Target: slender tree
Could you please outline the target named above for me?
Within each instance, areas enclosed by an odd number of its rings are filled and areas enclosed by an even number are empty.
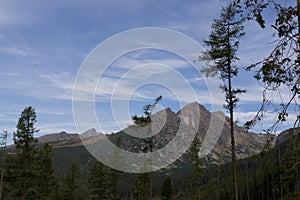
[[[152,132],[151,127],[151,118],[153,109],[155,108],[158,103],[162,100],[162,96],[158,96],[155,100],[153,104],[148,104],[143,107],[144,113],[145,114],[139,117],[136,115],[132,116],[132,121],[133,119],[134,124],[140,127],[144,127],[148,126],[148,130],[149,136]],[[146,194],[144,195],[139,195],[140,193],[143,194],[145,189],[149,188],[149,194],[150,194],[149,198],[152,199],[152,183],[151,172],[146,172],[148,173],[140,174],[136,181],[136,185],[137,187],[135,191],[136,196],[145,196],[142,198],[146,199],[148,198]],[[143,140],[144,145],[143,150],[144,152],[148,152],[148,151],[152,152],[153,148],[153,144],[152,137],[150,137]],[[143,184],[147,184],[146,181],[147,183],[146,179],[150,181],[148,182],[150,187],[148,187],[145,185],[140,185]],[[150,156],[150,171],[152,167],[151,164],[151,154]]]
[[[239,68],[237,67],[236,62],[239,60],[236,54],[239,46],[239,42],[240,38],[244,35],[243,28],[243,21],[239,18],[240,8],[236,3],[232,3],[225,7],[222,8],[221,14],[219,19],[215,19],[211,27],[212,30],[209,36],[209,39],[204,41],[209,49],[204,52],[203,56],[200,56],[200,60],[204,60],[208,61],[209,67],[205,67],[202,71],[208,76],[215,76],[219,74],[219,77],[223,80],[224,84],[221,88],[225,92],[226,100],[225,108],[229,111],[230,115],[230,119],[232,162],[233,179],[234,189],[234,195],[236,200],[238,200],[237,168],[236,159],[234,129],[234,109],[237,104],[238,100],[237,95],[238,95],[246,91],[239,89],[234,89],[232,83],[232,78],[238,75]]]
[[[36,122],[36,113],[34,108],[29,106],[24,109],[18,121],[16,133],[15,131],[14,136],[14,142],[16,149],[16,156],[14,160],[14,164],[15,168],[14,172],[15,180],[15,184],[14,182],[16,192],[16,196],[22,200],[31,198],[35,198],[37,185],[35,181],[37,174],[35,164],[37,152],[35,148],[37,141],[34,137],[34,134],[38,132],[34,125]]]
[[[196,134],[195,139],[194,139],[188,152],[190,158],[193,164],[192,163],[193,172],[195,176],[193,187],[197,190],[195,192],[196,198],[198,200],[200,200],[200,189],[201,185],[202,169],[202,162],[200,157],[199,157],[201,145],[201,143],[198,137],[198,134]]]
[[[7,138],[8,134],[7,131],[2,131],[4,132],[0,133],[0,147],[1,153],[0,151],[1,159],[1,170],[0,187],[0,200],[2,199],[2,195],[3,187],[4,176],[6,164],[6,148]]]

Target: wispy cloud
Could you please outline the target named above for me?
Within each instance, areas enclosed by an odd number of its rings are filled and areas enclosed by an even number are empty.
[[[5,48],[1,48],[0,51],[2,53],[10,54],[18,56],[34,56],[38,55],[37,51],[36,51],[33,49],[29,47],[3,47]]]
[[[170,66],[174,68],[185,68],[190,67],[190,64],[187,62],[181,59],[169,59],[165,58],[157,59],[149,59],[151,58],[146,59],[142,59],[137,56],[133,56],[135,57],[125,57],[112,64],[114,67],[127,69],[131,69],[137,66],[153,63],[154,63]]]

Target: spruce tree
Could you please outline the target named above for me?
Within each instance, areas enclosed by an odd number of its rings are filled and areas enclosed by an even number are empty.
[[[214,76],[218,75],[222,79],[224,84],[221,87],[225,94],[226,105],[224,105],[227,110],[229,110],[230,116],[231,143],[232,159],[232,163],[234,194],[236,200],[238,200],[237,166],[236,161],[235,143],[234,130],[234,109],[237,104],[238,100],[237,95],[238,95],[246,91],[239,89],[234,89],[232,83],[233,78],[238,75],[239,67],[235,64],[238,60],[236,53],[239,46],[239,42],[240,38],[244,35],[243,28],[243,21],[238,18],[240,11],[240,7],[234,3],[232,3],[225,7],[222,8],[221,14],[219,19],[215,19],[211,27],[212,30],[209,36],[209,39],[204,41],[208,48],[200,58],[199,59],[208,61],[209,67],[205,67],[202,71],[208,76]]]
[[[79,171],[78,166],[74,163],[72,163],[67,173],[63,179],[62,191],[61,196],[62,196],[64,200],[73,200],[77,199],[77,197],[79,189],[78,181],[79,177]]]
[[[10,199],[49,199],[51,195],[52,191],[55,186],[55,180],[53,175],[52,162],[52,149],[50,145],[46,144],[42,147],[37,147],[37,139],[34,138],[34,134],[38,132],[38,130],[35,126],[36,121],[36,113],[34,108],[29,106],[23,110],[16,126],[17,130],[14,134],[14,138],[15,154],[12,156],[7,156],[5,180],[6,184],[5,183],[6,196]]]
[[[16,156],[13,162],[14,162],[13,167],[14,165],[13,175],[15,178],[15,182],[13,183],[14,187],[14,193],[16,197],[22,199],[22,200],[27,199],[32,199],[36,198],[37,192],[37,182],[35,181],[37,174],[35,163],[37,154],[37,152],[35,148],[37,141],[34,137],[34,134],[38,132],[34,125],[36,122],[36,113],[34,108],[29,106],[24,109],[18,121],[16,133],[15,131],[14,136],[14,144],[16,148]]]
[[[104,165],[100,162],[96,161],[93,166],[89,172],[88,177],[88,183],[89,195],[90,193],[89,199],[110,200],[116,200],[118,199],[117,186],[117,181],[118,181],[116,176],[118,172]]]
[[[49,199],[49,196],[52,196],[56,187],[56,182],[54,178],[52,164],[52,147],[47,143],[38,149],[38,153],[36,162],[36,166],[38,174],[37,175],[38,189],[38,193],[39,199]]]

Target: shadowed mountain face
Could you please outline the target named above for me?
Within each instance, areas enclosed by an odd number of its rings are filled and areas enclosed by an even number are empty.
[[[107,135],[110,140],[115,143],[119,140],[120,144],[119,144],[122,149],[133,152],[141,152],[145,146],[144,139],[137,138],[131,135],[147,134],[152,135],[153,150],[160,149],[172,141],[180,129],[185,137],[191,135],[191,130],[195,130],[200,138],[202,145],[201,155],[205,154],[204,159],[206,165],[230,162],[231,160],[231,144],[229,118],[220,112],[211,113],[201,105],[195,102],[187,105],[176,113],[169,108],[158,112],[153,115],[152,118],[151,128],[146,130],[135,126],[131,126],[115,134]],[[251,133],[240,127],[235,124],[235,135],[237,156],[239,159],[260,153],[269,136],[262,134]],[[42,136],[38,139],[40,143],[48,142],[53,144],[54,148],[81,146],[83,145],[80,139],[84,138],[85,144],[91,144],[100,140],[103,136],[102,134],[98,134],[95,129],[91,129],[86,132],[81,134],[79,139],[79,134],[68,134],[64,132]],[[146,131],[151,130],[151,133]],[[184,143],[184,138],[181,139]],[[129,132],[133,134],[128,135]]]

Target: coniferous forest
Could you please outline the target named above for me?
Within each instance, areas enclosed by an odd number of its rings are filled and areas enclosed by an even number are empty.
[[[15,131],[2,133],[3,139],[9,134],[13,134],[13,144],[8,145],[1,149],[1,168],[0,199],[79,200],[83,199],[132,200],[265,200],[295,200],[300,199],[300,111],[299,103],[300,93],[300,0],[295,1],[293,5],[288,5],[282,1],[264,0],[237,0],[228,2],[218,11],[219,15],[211,23],[209,36],[202,41],[206,48],[195,61],[207,63],[199,70],[208,78],[216,78],[222,81],[219,90],[223,93],[224,107],[227,113],[226,120],[228,126],[229,150],[228,159],[224,161],[222,151],[209,158],[199,157],[203,140],[200,131],[196,135],[188,150],[177,160],[165,168],[154,171],[142,173],[129,173],[116,170],[107,166],[96,159],[86,150],[84,146],[75,144],[74,140],[66,140],[59,146],[53,141],[40,143],[35,135],[40,131],[37,125],[39,112],[32,106],[26,107],[20,114]],[[274,43],[273,47],[264,59],[255,61],[250,66],[241,66],[239,49],[241,41],[247,37],[247,26],[252,23],[264,30],[269,22],[274,33]],[[263,89],[263,94],[256,94],[262,100],[252,119],[243,124],[238,123],[235,111],[239,106],[241,96],[247,93],[248,88],[236,84],[235,80],[246,73],[253,77]],[[163,142],[168,143],[172,138],[176,128],[175,118],[170,117],[170,123],[175,123],[163,133],[171,135],[171,139],[165,141],[152,137],[135,140],[121,132],[106,135],[116,146],[126,150],[134,144],[135,149],[130,149],[136,153],[146,153],[155,151]],[[274,120],[268,126],[264,133],[256,133],[264,136],[265,140],[256,143],[263,144],[257,153],[249,152],[247,156],[241,157],[241,148],[238,134],[246,134],[259,123],[264,122],[266,114],[272,114]],[[132,116],[133,126],[141,128],[150,127],[156,106],[162,101],[164,94],[160,95],[151,103],[144,105],[142,114]],[[288,98],[282,98],[282,103],[274,102],[272,97],[281,95],[282,88],[289,92]],[[280,134],[277,130],[289,120],[293,120],[293,126],[287,126]],[[248,149],[246,140],[244,149]],[[199,130],[208,128],[203,126]],[[270,11],[274,14],[271,18]]]
[[[2,199],[151,199],[188,199],[233,199],[233,184],[231,163],[216,165],[204,166],[202,160],[198,155],[202,144],[197,136],[184,158],[175,162],[173,167],[168,167],[156,172],[136,174],[121,172],[106,166],[91,156],[83,147],[75,148],[64,147],[53,149],[50,144],[39,144],[33,136],[37,130],[35,126],[36,118],[35,108],[27,107],[21,114],[15,135],[15,144],[6,150],[3,170]],[[266,143],[261,153],[237,161],[237,179],[239,195],[239,199],[299,199],[300,128],[292,128],[281,133],[273,147],[270,143]],[[62,160],[63,166],[57,167]],[[111,140],[118,141],[115,137]],[[66,157],[61,158],[62,154]]]

